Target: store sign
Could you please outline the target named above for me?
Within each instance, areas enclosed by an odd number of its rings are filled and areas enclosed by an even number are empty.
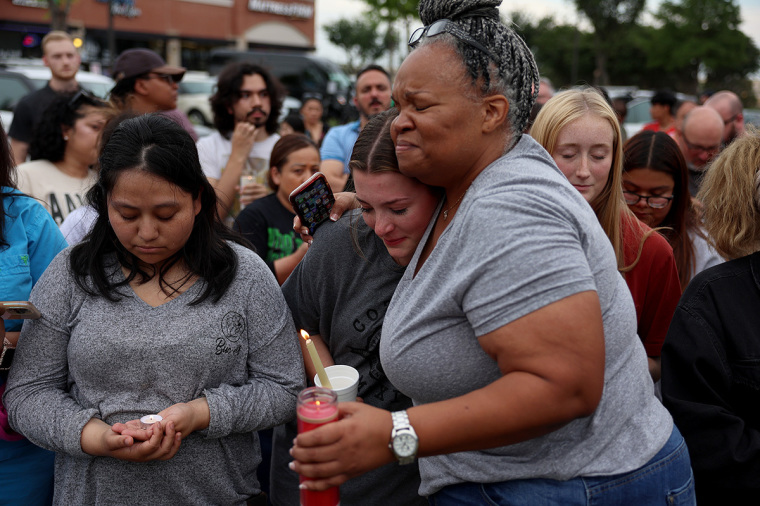
[[[17,6],[32,7],[48,9],[48,0],[12,0],[12,4]]]
[[[111,11],[114,16],[121,16],[129,18],[134,18],[139,16],[143,13],[140,9],[135,6],[136,0],[113,0]],[[109,3],[109,0],[96,0],[100,3]]]
[[[313,16],[314,10],[313,5],[294,3],[287,3],[275,0],[249,0],[248,7],[250,11],[267,13],[291,17],[309,19]]]

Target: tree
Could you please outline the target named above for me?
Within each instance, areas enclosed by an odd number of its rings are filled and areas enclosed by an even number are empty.
[[[347,71],[354,73],[370,62],[375,61],[394,47],[398,45],[398,34],[394,31],[386,31],[384,35],[378,32],[379,22],[367,16],[351,20],[347,19],[341,19],[333,23],[323,26],[329,41],[344,50],[348,57]]]
[[[412,18],[416,17],[418,10],[419,0],[363,0],[369,7],[373,15],[378,15],[381,20],[387,24],[386,33],[388,37],[394,37],[398,38],[397,32],[394,26],[401,22],[405,28],[406,39],[408,40],[410,33],[409,23]],[[393,72],[393,65],[395,49],[399,42],[388,48],[389,71]]]
[[[706,87],[717,89],[731,89],[747,99],[746,76],[760,67],[760,52],[749,37],[739,30],[740,19],[740,7],[732,0],[682,0],[678,3],[671,0],[664,0],[655,16],[661,24],[654,37],[644,42],[648,56],[647,65],[653,68],[661,68],[678,75],[678,85],[695,94],[699,90],[699,77],[704,77]]]
[[[609,42],[618,38],[634,25],[645,5],[645,0],[574,0],[577,9],[589,19],[594,29],[596,65],[594,76],[594,84],[609,85],[609,76],[607,70],[607,65],[609,54]]]
[[[592,34],[582,32],[575,26],[557,24],[551,16],[545,16],[537,22],[533,22],[530,17],[521,12],[512,12],[509,16],[514,29],[525,41],[533,54],[538,66],[541,76],[549,78],[557,89],[591,81],[593,77],[594,65],[594,52]]]
[[[75,0],[48,0],[48,5],[51,17],[51,30],[55,30],[66,31],[68,27],[67,18],[72,4]]]

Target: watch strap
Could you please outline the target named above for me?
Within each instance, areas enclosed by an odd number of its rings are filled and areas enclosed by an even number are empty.
[[[417,436],[409,420],[406,410],[391,412],[392,417],[393,427],[391,435],[391,441],[389,446],[395,457],[397,458],[400,465],[405,465],[413,463],[416,458],[416,447],[414,454],[406,456],[397,454],[393,444],[395,439],[396,438],[402,435],[413,438],[417,442]]]

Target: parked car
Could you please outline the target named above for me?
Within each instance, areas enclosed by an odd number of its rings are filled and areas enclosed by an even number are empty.
[[[7,132],[10,126],[13,116],[12,112],[19,100],[27,94],[36,89],[34,83],[23,74],[3,69],[0,69],[0,119],[5,130]]]
[[[191,122],[197,125],[211,125],[213,122],[213,114],[209,101],[209,97],[214,93],[216,85],[216,78],[210,76],[206,73],[191,72],[187,72],[179,84],[177,104],[177,107],[187,115]]]
[[[14,108],[20,99],[29,93],[45,86],[51,77],[50,70],[45,66],[1,65],[0,70],[0,120],[7,133],[12,121]],[[103,98],[107,97],[114,83],[109,77],[80,70],[77,74],[77,80],[81,86]]]
[[[651,123],[653,120],[650,113],[651,103],[650,101],[655,92],[650,90],[640,90],[635,87],[627,86],[610,86],[607,89],[611,99],[622,98],[627,101],[627,114],[623,127],[624,127],[628,138],[630,138],[639,132],[647,123]],[[697,101],[695,96],[676,92],[676,98],[680,101]]]
[[[179,84],[179,93],[176,106],[187,115],[190,120],[196,127],[196,132],[200,131],[197,126],[209,127],[213,125],[213,113],[209,100],[211,95],[215,92],[217,79],[204,72],[188,71]],[[288,114],[298,113],[301,106],[301,101],[289,96],[285,96],[279,119],[280,123]]]
[[[110,77],[81,70],[77,73],[76,79],[79,84],[101,98],[107,98],[115,82]],[[45,86],[52,76],[49,68],[44,66],[5,66],[6,70],[20,73],[27,77],[33,84],[35,89],[39,89]]]
[[[321,95],[326,118],[335,118],[342,122],[352,114],[352,108],[349,102],[351,82],[347,75],[334,63],[329,60],[304,53],[284,52],[266,52],[253,50],[243,51],[224,48],[212,50],[210,56],[209,73],[216,76],[226,64],[235,61],[250,61],[269,69],[282,83],[288,91],[289,96],[299,100],[303,99],[304,94],[316,94]]]
[[[752,125],[760,129],[760,109],[744,109],[743,113],[744,117],[745,125]]]

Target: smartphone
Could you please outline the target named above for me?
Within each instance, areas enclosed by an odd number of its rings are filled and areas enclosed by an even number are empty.
[[[0,311],[3,319],[39,319],[41,315],[40,311],[29,301],[0,301]]]
[[[335,201],[332,191],[326,178],[321,172],[317,172],[297,188],[290,194],[289,199],[295,212],[299,217],[303,225],[309,229],[309,235],[313,235],[315,230],[320,224],[329,219],[330,211]]]

